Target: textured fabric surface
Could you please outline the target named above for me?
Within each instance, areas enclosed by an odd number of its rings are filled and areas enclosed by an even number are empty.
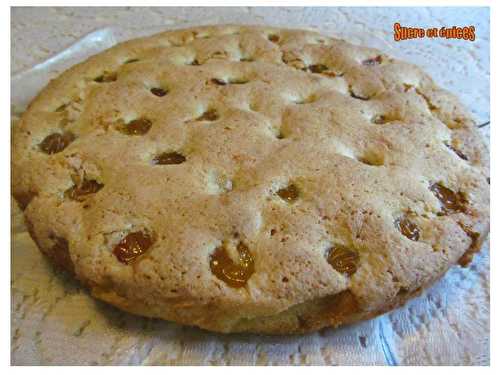
[[[158,363],[187,364],[234,363],[285,364],[289,363],[338,364],[487,364],[489,360],[489,293],[488,258],[486,248],[468,269],[452,269],[447,277],[420,298],[402,309],[384,317],[351,327],[298,337],[279,338],[244,335],[221,336],[163,322],[138,319],[95,301],[70,280],[56,274],[39,254],[20,223],[20,216],[16,206],[13,210],[14,239],[13,254],[13,348],[12,360],[14,364],[59,363]],[[446,73],[451,84],[435,73],[436,67],[421,63],[444,87],[459,94],[464,103],[469,104],[471,99],[460,87],[471,72],[485,78],[474,86],[464,85],[464,89],[486,93],[489,89],[487,53],[481,56],[489,47],[488,42],[475,55],[479,61],[474,69],[470,60],[450,59],[462,64],[462,81],[456,78],[456,72]],[[356,41],[356,34],[362,43],[385,49],[380,41],[390,41],[390,26],[394,16],[381,25],[386,35],[371,41],[353,25],[350,40]],[[260,10],[249,10],[220,11],[220,15],[229,17],[223,21],[264,22],[247,15]],[[458,56],[472,46],[461,42],[459,49],[451,42],[451,47],[429,47],[432,58],[449,59],[451,52],[445,53],[446,48],[457,49]],[[443,14],[429,20],[459,24],[459,16],[475,14],[463,11]],[[352,11],[331,9],[328,18],[335,19],[356,17],[358,21],[364,18],[360,15],[352,15]],[[485,105],[479,101],[469,107],[481,122],[481,115],[488,115],[487,99]],[[487,14],[476,14],[477,19],[463,18],[462,25],[480,22],[486,28]],[[406,42],[405,48],[396,45],[392,46],[402,49],[400,56],[407,60],[406,53],[414,48],[414,57],[423,51]],[[294,13],[279,9],[276,14],[283,14],[281,20],[304,24],[307,19],[291,20]],[[325,16],[307,9],[302,16],[314,13],[318,22],[325,21],[325,27],[319,26],[324,32],[329,30]],[[425,17],[432,16],[432,11],[422,10],[414,15],[422,17],[420,22],[431,22]],[[135,35],[132,31],[118,30],[114,32],[117,38]],[[121,17],[129,11],[115,10],[116,23],[120,24]],[[364,31],[371,30],[371,37],[376,34],[377,29],[368,28],[369,20],[365,19]],[[478,43],[484,43],[489,33],[484,32],[483,39],[478,38]],[[386,48],[387,52],[397,55],[395,49]],[[335,29],[343,30],[347,28],[336,24]],[[143,10],[139,13],[144,16],[150,10]],[[398,22],[403,22],[403,15],[399,15]]]

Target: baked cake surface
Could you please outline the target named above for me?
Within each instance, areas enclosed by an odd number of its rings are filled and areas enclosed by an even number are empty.
[[[24,213],[31,234],[42,252],[89,287],[94,296],[131,312],[224,332],[296,333],[368,319],[402,304],[443,275],[454,264],[466,265],[483,242],[489,231],[489,155],[470,115],[454,96],[436,86],[418,67],[390,58],[379,51],[353,45],[311,31],[228,25],[172,31],[122,43],[73,67],[54,80],[34,99],[13,131],[12,162],[12,190]]]

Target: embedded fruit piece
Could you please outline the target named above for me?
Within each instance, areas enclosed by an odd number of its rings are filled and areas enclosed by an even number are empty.
[[[21,210],[25,210],[32,200],[37,194],[36,193],[31,191],[27,191],[27,192],[16,193],[12,193],[19,206]]]
[[[359,262],[359,257],[358,253],[347,248],[341,245],[337,244],[330,248],[327,253],[327,262],[337,271],[349,275],[349,276],[355,273],[357,270]]]
[[[383,56],[379,55],[373,58],[367,59],[362,62],[363,65],[368,66],[373,66],[378,65],[382,63],[382,57]]]
[[[51,234],[49,237],[54,243],[49,253],[48,252],[49,257],[53,260],[56,265],[67,271],[74,272],[74,265],[70,256],[69,250],[69,246],[68,241],[64,238]]]
[[[196,117],[196,121],[214,121],[218,119],[219,117],[218,112],[214,109],[210,109],[206,111],[202,114],[202,115],[197,118]]]
[[[133,261],[138,257],[143,254],[150,248],[153,243],[152,238],[147,234],[139,231],[130,233],[126,236],[117,244],[113,250],[113,253],[119,261],[125,264],[128,264]]]
[[[63,104],[61,105],[55,109],[55,112],[61,112],[65,111],[65,110],[68,106],[68,104]]]
[[[298,199],[299,194],[299,190],[295,185],[291,184],[285,188],[283,188],[277,191],[277,195],[282,199],[288,203],[291,203]]]
[[[296,69],[301,69],[299,70],[307,71],[308,66],[305,63],[301,58],[292,52],[284,52],[282,58],[282,62],[287,65]]]
[[[471,227],[459,222],[459,224],[463,230],[469,238],[471,242],[466,252],[460,258],[457,263],[463,267],[465,267],[473,260],[474,254],[480,250],[480,246],[481,244],[479,240],[480,236],[480,233],[473,231]]]
[[[418,241],[420,236],[420,232],[418,227],[406,217],[404,217],[399,219],[395,222],[396,226],[401,233],[406,237],[413,241]]]
[[[70,199],[78,201],[83,201],[87,195],[93,194],[98,192],[104,185],[99,183],[95,180],[90,180],[84,179],[81,183],[77,184],[65,191],[65,196]]]
[[[458,156],[462,159],[467,161],[468,159],[468,158],[463,152],[456,148],[446,143],[444,144]]]
[[[310,72],[314,73],[318,73],[320,74],[325,71],[329,69],[328,68],[326,65],[322,64],[313,64],[315,65],[310,65],[308,68]]]
[[[168,92],[168,91],[162,88],[156,87],[155,88],[151,88],[151,93],[156,96],[161,97],[165,96]]]
[[[217,78],[213,78],[212,77],[211,82],[217,85],[223,86],[227,84],[227,82],[221,79]]]
[[[212,53],[209,58],[220,59],[224,59],[228,57],[228,52],[226,51],[216,51]]]
[[[275,34],[272,34],[268,36],[268,40],[274,43],[276,43],[280,40],[279,36]]]
[[[373,152],[369,150],[367,150],[363,156],[358,157],[358,160],[363,163],[367,165],[374,166],[380,166],[384,165],[384,155]]]
[[[387,123],[391,121],[389,118],[384,115],[377,115],[372,118],[372,122],[376,124],[383,124]]]
[[[462,192],[455,192],[442,185],[438,183],[435,183],[429,188],[438,199],[441,203],[444,213],[461,212],[466,212],[467,208],[467,200]]]
[[[94,81],[98,83],[103,83],[112,82],[117,80],[117,74],[113,72],[106,72],[101,75],[95,78]]]
[[[228,83],[233,84],[245,84],[249,82],[249,81],[243,78],[233,78],[229,79]]]
[[[366,101],[370,99],[368,96],[365,96],[361,94],[355,92],[352,87],[349,87],[349,91],[351,96],[352,97],[356,99]]]
[[[180,164],[186,161],[186,159],[183,155],[176,152],[165,152],[156,156],[153,160],[153,164],[161,165],[176,164]]]
[[[66,148],[76,137],[70,132],[66,132],[62,134],[58,133],[54,133],[48,136],[41,142],[39,146],[41,150],[47,154],[51,155],[60,152]]]
[[[248,280],[254,272],[254,260],[247,246],[241,242],[240,242],[237,247],[239,258],[237,264],[232,260],[227,253],[227,251],[223,246],[217,247],[210,257],[210,267],[213,274],[218,278],[230,286],[236,288],[240,288],[245,286]]]
[[[128,135],[143,135],[147,133],[150,129],[152,125],[151,121],[145,118],[141,118],[133,120],[121,128],[122,132]]]

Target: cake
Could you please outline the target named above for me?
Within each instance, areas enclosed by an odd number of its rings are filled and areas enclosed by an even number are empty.
[[[255,26],[221,25],[170,31],[121,43],[67,70],[51,82],[33,100],[12,133],[12,193],[20,205],[33,240],[55,265],[74,275],[97,298],[134,314],[164,319],[219,332],[302,333],[368,319],[398,307],[434,283],[453,265],[467,266],[489,233],[489,152],[470,114],[454,95],[438,87],[418,66],[394,59],[377,50],[354,45],[311,31]]]

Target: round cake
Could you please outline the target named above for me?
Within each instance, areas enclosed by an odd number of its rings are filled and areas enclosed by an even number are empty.
[[[234,25],[222,25],[171,31],[122,43],[75,66],[50,82],[31,103],[13,130],[12,163],[12,192],[23,211],[32,238],[53,263],[73,274],[98,298],[134,314],[160,318],[219,332],[301,333],[368,319],[398,307],[440,278],[451,266],[468,264],[489,232],[489,152],[470,115],[453,95],[437,86],[417,66],[394,59],[375,49],[357,46],[310,31]]]

